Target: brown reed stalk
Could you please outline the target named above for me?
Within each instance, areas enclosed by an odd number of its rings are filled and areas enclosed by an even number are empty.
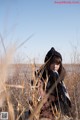
[[[15,120],[14,113],[13,105],[12,104],[10,100],[10,97],[9,92],[5,85],[6,80],[7,82],[8,74],[8,69],[11,62],[12,61],[13,49],[11,50],[7,53],[3,59],[1,64],[0,65],[1,69],[0,70],[0,90],[4,91],[4,95],[2,96],[6,99],[1,98],[3,99],[0,99],[0,101],[2,104],[3,107],[4,100],[7,100],[8,107],[8,111],[10,119],[11,120]]]

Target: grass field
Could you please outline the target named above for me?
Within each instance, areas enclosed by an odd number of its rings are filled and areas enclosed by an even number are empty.
[[[40,67],[42,65],[38,64],[15,64],[11,65],[10,63],[11,59],[11,55],[9,53],[9,57],[7,54],[2,60],[0,66],[0,112],[8,112],[9,116],[9,120],[26,120],[26,116],[25,115],[26,111],[30,109],[31,111],[31,113],[30,120],[39,120],[39,113],[41,108],[43,104],[46,100],[47,97],[45,95],[45,100],[44,98],[38,106],[38,101],[39,93],[37,89],[36,83],[39,79],[36,80],[35,76],[34,75],[34,71]],[[80,65],[78,64],[65,64],[64,66],[67,72],[65,79],[65,83],[67,87],[67,89],[70,95],[72,103],[71,114],[73,118],[73,120],[80,120],[80,89],[79,91],[80,85],[80,71],[79,73]],[[33,86],[31,86],[31,80],[35,81],[34,82]],[[62,120],[70,120],[67,118],[63,118]],[[57,118],[56,120],[59,120],[61,119],[59,118]],[[32,101],[32,103],[29,102]]]

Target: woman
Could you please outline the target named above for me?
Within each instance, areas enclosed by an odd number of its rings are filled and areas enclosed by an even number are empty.
[[[58,52],[52,47],[48,52],[46,56],[44,61],[45,65],[38,73],[39,76],[40,72],[42,74],[41,79],[41,83],[43,87],[43,92],[40,86],[40,98],[44,98],[46,92],[47,95],[49,92],[49,96],[47,101],[43,106],[40,113],[40,118],[47,118],[53,120],[54,120],[54,118],[57,114],[58,112],[63,114],[65,115],[69,115],[69,111],[71,106],[71,102],[68,94],[66,90],[66,86],[65,88],[64,83],[63,81],[65,77],[65,73],[66,73],[64,68],[62,64],[62,57],[60,53]]]

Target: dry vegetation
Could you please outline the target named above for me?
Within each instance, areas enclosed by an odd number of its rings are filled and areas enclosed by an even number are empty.
[[[31,65],[27,64],[19,64],[11,65],[10,62],[12,57],[10,53],[8,53],[2,60],[0,66],[0,111],[7,111],[9,114],[9,120],[26,120],[27,115],[26,111],[31,110],[31,115],[29,120],[39,120],[39,116],[40,110],[44,102],[46,101],[47,97],[47,96],[44,97],[46,98],[39,102],[39,93],[38,88],[39,86],[37,85],[39,80],[39,78],[35,78],[34,73],[35,69],[41,65],[29,64]],[[70,95],[72,103],[72,107],[71,112],[73,119],[74,120],[79,120],[80,118],[80,92],[79,88],[80,84],[80,73],[79,69],[80,65],[79,64],[77,65],[64,65],[64,66],[67,70],[67,74],[65,80],[66,85]],[[69,118],[61,118],[56,117],[55,120],[69,120]],[[33,86],[31,86],[31,80],[33,80],[34,81]],[[73,69],[70,71],[68,71],[68,67],[70,67]]]
[[[74,119],[75,120],[79,120],[80,118],[80,86],[79,88],[80,84],[80,64],[73,64],[66,66],[65,64],[65,68],[68,67],[72,68],[71,69],[71,72],[67,72],[66,78],[65,81],[67,87],[71,98],[72,103],[72,107],[71,112]]]

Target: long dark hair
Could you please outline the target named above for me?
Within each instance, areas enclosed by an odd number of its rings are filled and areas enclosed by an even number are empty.
[[[62,62],[60,57],[56,56],[52,57],[50,61],[47,63],[46,68],[48,71],[50,69],[50,65],[54,63],[59,64],[60,64],[60,66],[58,72],[60,75],[62,68]]]
[[[45,64],[47,62],[45,69],[49,72],[50,68],[50,65],[53,63],[60,64],[60,65],[58,72],[60,76],[63,71],[64,76],[63,74],[64,78],[66,73],[66,72],[62,64],[62,55],[52,47],[47,53],[45,57],[44,62]],[[45,73],[45,72],[44,71],[44,73]]]
[[[60,64],[60,66],[58,72],[60,75],[62,68],[62,61],[60,57],[56,56],[55,56],[51,59],[50,64],[54,63],[59,64]]]
[[[64,67],[63,66],[61,58],[59,56],[55,56],[51,58],[51,59],[47,64],[43,74],[43,78],[46,79],[46,70],[49,76],[52,70],[50,70],[50,65],[53,63],[60,64],[59,71],[58,69],[59,76],[62,76],[61,80],[63,81],[65,77],[66,73],[66,71]]]

